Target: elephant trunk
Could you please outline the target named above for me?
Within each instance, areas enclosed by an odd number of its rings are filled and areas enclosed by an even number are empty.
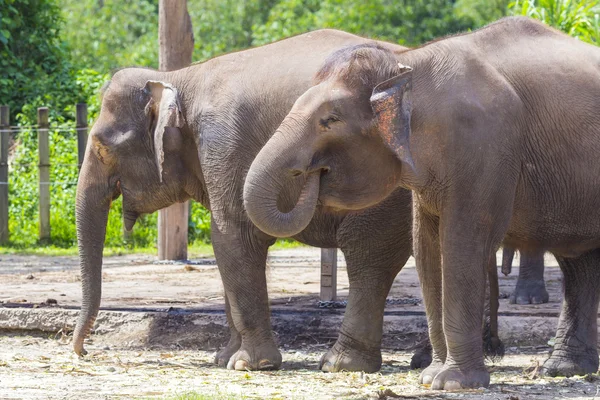
[[[306,171],[306,167],[298,168],[290,168],[290,161],[298,160],[302,148],[299,138],[291,139],[279,130],[261,150],[253,162],[248,172],[244,187],[244,203],[247,214],[255,225],[264,232],[275,237],[288,237],[293,236],[304,230],[311,220],[314,214],[319,196],[320,170]],[[277,202],[286,183],[290,182],[294,174],[302,174],[306,175],[305,181],[295,206],[288,212],[280,211]]]
[[[87,354],[83,345],[84,340],[92,329],[100,307],[102,276],[102,259],[109,208],[115,189],[110,187],[107,169],[90,150],[90,146],[88,146],[78,181],[76,201],[76,220],[82,287],[82,304],[80,314],[74,334],[74,350],[79,356]]]

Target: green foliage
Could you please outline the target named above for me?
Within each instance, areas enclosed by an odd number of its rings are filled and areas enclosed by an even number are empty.
[[[65,20],[63,36],[71,51],[71,61],[81,68],[91,68],[103,72],[107,72],[118,67],[129,66],[141,66],[158,67],[158,0],[61,0],[62,15]]]
[[[509,0],[456,0],[454,12],[456,16],[462,19],[474,28],[478,28],[507,15]]]
[[[188,9],[192,22],[195,41],[193,57],[194,61],[202,61],[224,53],[247,48],[256,45],[253,40],[252,29],[253,25],[260,25],[265,22],[273,5],[277,3],[277,0],[188,0]]]
[[[254,44],[263,44],[281,38],[319,28],[335,28],[361,35],[414,46],[441,36],[458,32],[472,27],[466,19],[454,13],[454,2],[445,0],[373,0],[369,1],[359,0],[282,0],[270,10],[268,21],[263,25],[254,25],[253,30]]]
[[[23,107],[16,117],[20,125],[29,127],[37,124],[37,107],[50,106],[49,124],[52,128],[49,133],[51,168],[50,172],[51,212],[51,239],[54,244],[66,247],[75,245],[75,227],[74,203],[78,173],[77,162],[77,145],[74,125],[75,103],[86,102],[90,104],[88,117],[93,120],[99,111],[97,90],[108,77],[88,69],[71,73],[65,92],[60,93],[50,93],[36,97]],[[16,246],[31,246],[37,243],[38,233],[38,209],[39,205],[38,174],[38,137],[36,129],[24,129],[15,136],[15,145],[11,155],[9,171],[9,228],[12,244]]]
[[[584,41],[595,44],[600,44],[600,2],[596,0],[518,0],[508,5],[512,15],[522,15],[537,19],[570,35]]]
[[[43,97],[51,91],[64,90],[63,85],[69,85],[70,79],[70,67],[67,55],[60,39],[59,30],[61,22],[60,11],[54,0],[0,0],[0,69],[2,73],[0,77],[0,104],[9,105],[14,116],[22,106],[32,99]]]

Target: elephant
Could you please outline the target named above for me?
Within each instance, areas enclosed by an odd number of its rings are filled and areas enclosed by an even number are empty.
[[[506,17],[474,32],[450,36],[395,55],[377,44],[360,44],[333,52],[316,73],[313,86],[300,96],[273,136],[256,157],[245,179],[244,200],[249,217],[261,229],[274,219],[289,227],[288,235],[305,225],[316,206],[356,211],[373,206],[401,187],[413,191],[413,249],[424,299],[433,354],[432,364],[421,372],[420,381],[435,390],[486,387],[490,381],[482,350],[481,322],[484,310],[485,264],[500,245],[532,253],[551,252],[556,258],[564,277],[564,297],[553,351],[542,367],[543,374],[568,376],[598,371],[597,318],[600,289],[600,167],[600,50],[526,17]],[[296,175],[306,181],[301,201],[288,212],[267,213],[273,200],[258,177],[267,173]],[[269,159],[275,148],[280,165],[274,172],[269,169]],[[292,150],[281,145],[283,138],[294,144]]]
[[[100,306],[102,256],[108,213],[111,201],[122,195],[125,228],[130,230],[139,216],[191,198],[210,209],[213,248],[224,286],[226,314],[231,335],[228,345],[217,353],[215,363],[235,370],[280,368],[282,359],[271,330],[265,267],[268,248],[279,237],[290,236],[311,246],[341,249],[346,259],[350,285],[348,302],[338,339],[321,360],[320,368],[326,371],[377,371],[381,364],[380,347],[385,300],[394,278],[412,253],[411,192],[400,188],[384,202],[367,210],[349,211],[317,206],[312,221],[293,235],[278,232],[264,233],[249,220],[243,205],[243,182],[252,161],[290,110],[295,100],[312,85],[313,75],[331,51],[370,40],[339,31],[324,29],[305,34],[260,47],[225,55],[172,72],[161,72],[144,68],[128,68],[118,71],[103,88],[101,112],[91,130],[77,187],[76,218],[82,282],[82,308],[74,333],[73,348],[78,355],[85,354],[84,339],[91,331]],[[286,184],[277,203],[282,207],[292,206],[302,194],[303,180],[299,176]],[[406,50],[400,46],[379,41],[381,46],[395,53]]]
[[[521,252],[520,264],[518,280],[514,291],[510,296],[509,300],[511,304],[537,304],[548,303],[549,299],[549,295],[545,287],[544,274],[544,251],[530,252]],[[506,246],[503,248],[502,267],[502,272],[506,275],[510,274],[513,258],[516,250]]]

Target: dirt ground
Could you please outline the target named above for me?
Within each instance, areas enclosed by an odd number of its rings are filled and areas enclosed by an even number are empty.
[[[403,352],[384,352],[384,365],[381,372],[373,374],[349,373],[328,374],[317,371],[318,360],[324,348],[319,346],[285,350],[283,370],[270,372],[238,372],[217,368],[211,362],[214,355],[209,352],[189,350],[114,350],[108,347],[98,348],[90,347],[90,355],[83,359],[77,358],[66,341],[22,336],[0,336],[0,399],[140,399],[169,398],[191,392],[203,394],[208,398],[224,399],[237,398],[262,399],[389,399],[397,398],[460,399],[516,399],[600,398],[598,375],[565,379],[537,377],[533,367],[525,371],[524,366],[533,366],[543,361],[545,354],[510,354],[500,362],[489,366],[493,374],[490,389],[452,392],[434,392],[418,385],[418,371],[409,370],[410,354]]]
[[[127,255],[123,256],[105,257],[103,267],[102,308],[116,308],[143,309],[190,308],[208,306],[223,307],[223,288],[214,258],[197,259],[182,263],[163,263],[155,261],[155,257],[148,255]],[[39,304],[51,299],[53,304],[64,307],[78,307],[81,303],[81,288],[79,280],[79,262],[77,257],[54,257],[7,255],[0,257],[0,304]],[[270,297],[273,305],[304,306],[314,306],[318,296],[320,284],[320,249],[300,247],[295,249],[273,251],[269,255],[267,272]],[[517,313],[558,314],[562,300],[561,287],[561,273],[553,257],[547,256],[545,278],[551,301],[545,305],[522,306],[509,305],[507,299],[516,284],[519,260],[517,255],[514,261],[513,273],[507,277],[500,276],[501,305],[500,312]],[[386,309],[397,310],[424,311],[422,304],[407,299],[420,299],[421,294],[412,256],[395,280],[389,295],[390,301]],[[345,264],[342,253],[338,251],[338,295],[342,301],[348,296],[348,281]],[[502,258],[498,253],[498,264]]]
[[[550,349],[546,343],[554,326],[560,308],[561,294],[560,272],[554,259],[547,258],[546,282],[550,296],[550,304],[530,306],[509,306],[507,297],[516,283],[518,258],[511,276],[501,278],[500,334],[513,340],[529,337],[529,346],[508,346],[508,354],[502,361],[489,365],[492,372],[492,384],[489,389],[448,393],[433,392],[417,385],[418,372],[409,370],[411,340],[401,341],[402,329],[411,323],[423,333],[424,316],[413,259],[398,276],[388,298],[384,328],[384,367],[379,374],[347,373],[327,374],[317,371],[318,359],[334,340],[343,309],[324,310],[318,307],[319,275],[319,249],[299,248],[270,254],[268,276],[275,331],[284,354],[283,370],[272,372],[233,372],[215,367],[212,363],[214,352],[226,339],[226,329],[221,321],[219,340],[208,343],[193,341],[161,341],[162,335],[150,345],[145,341],[118,341],[124,331],[96,335],[87,347],[91,354],[81,359],[72,353],[69,336],[40,334],[29,336],[22,331],[0,332],[0,399],[98,399],[167,398],[189,392],[196,392],[211,398],[326,399],[393,398],[538,399],[571,398],[600,398],[600,384],[597,375],[570,379],[544,379],[537,377],[535,367],[545,359]],[[102,308],[113,314],[138,316],[149,311],[168,316],[208,312],[211,318],[224,320],[222,287],[214,259],[199,259],[184,263],[160,263],[150,256],[129,255],[104,259]],[[71,325],[80,303],[80,286],[77,257],[0,256],[0,311],[36,312],[42,317],[52,311],[66,310]],[[348,283],[343,258],[340,253],[338,273],[338,300],[344,300],[348,292]],[[298,336],[296,329],[307,330],[314,325],[326,334]],[[291,330],[297,340],[288,340],[285,335],[291,322],[303,317],[298,327]],[[173,336],[184,335],[183,328],[167,318]],[[205,327],[192,318],[186,326]]]

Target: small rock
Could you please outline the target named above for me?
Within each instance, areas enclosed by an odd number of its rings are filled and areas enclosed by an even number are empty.
[[[29,274],[24,278],[27,280],[33,280],[35,278],[33,274]]]
[[[117,370],[113,367],[110,367],[106,369],[108,370],[106,371],[110,372],[114,372]]]
[[[45,301],[45,304],[50,305],[57,305],[58,303],[59,302],[55,299],[49,298]]]
[[[60,294],[60,296],[66,296],[66,294],[62,293],[64,294]]]
[[[105,351],[110,350],[110,347],[109,346],[106,346],[101,349]]]

